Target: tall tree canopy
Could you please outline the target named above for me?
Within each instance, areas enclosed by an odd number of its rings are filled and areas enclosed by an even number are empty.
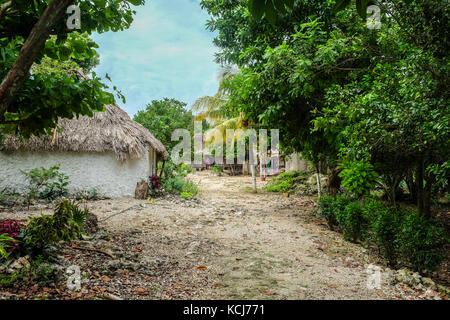
[[[248,9],[248,0],[203,0],[202,5],[211,15],[207,25],[210,30],[219,32],[214,42],[218,47],[217,62],[230,63],[240,66],[240,73],[228,82],[228,107],[244,114],[251,121],[267,127],[280,129],[280,142],[286,151],[301,151],[313,162],[325,161],[338,172],[343,169],[376,170],[393,202],[400,180],[407,180],[412,197],[417,198],[420,211],[428,214],[431,196],[439,188],[448,184],[450,139],[449,124],[449,93],[448,26],[449,8],[445,1],[418,0],[414,1],[393,0],[376,2],[382,10],[381,29],[368,29],[353,5],[336,13],[336,3],[332,1],[295,0],[290,10],[275,10],[276,23],[252,15]]]
[[[194,117],[191,112],[186,109],[187,104],[175,99],[165,98],[161,100],[154,100],[146,106],[145,110],[141,110],[133,117],[134,121],[138,122],[150,131],[158,139],[165,145],[169,152],[175,145],[179,143],[178,141],[171,141],[172,132],[176,129],[188,129],[192,134],[194,126]]]

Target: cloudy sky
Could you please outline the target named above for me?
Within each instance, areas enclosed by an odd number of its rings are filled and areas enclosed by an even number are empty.
[[[218,66],[214,61],[214,53],[216,49],[212,43],[214,34],[206,30],[205,25],[209,15],[199,7],[200,0],[147,0],[145,6],[136,7],[137,14],[130,29],[120,32],[109,32],[92,37],[100,46],[97,50],[100,55],[101,62],[95,71],[102,78],[107,72],[114,83],[126,97],[126,104],[118,101],[120,106],[132,116],[139,110],[144,109],[146,104],[155,99],[160,99],[164,97],[174,98],[187,103],[189,107],[198,97],[215,94],[218,84],[216,77]]]

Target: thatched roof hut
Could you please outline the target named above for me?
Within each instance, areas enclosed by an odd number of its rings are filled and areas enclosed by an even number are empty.
[[[168,153],[162,143],[157,139],[144,127],[130,118],[128,114],[117,106],[113,105],[107,105],[105,112],[96,112],[93,117],[81,116],[77,119],[60,119],[58,123],[60,130],[56,131],[53,136],[47,135],[36,137],[23,141],[12,135],[6,137],[0,147],[0,151],[61,151],[84,152],[96,152],[100,153],[108,151],[114,152],[118,160],[124,161],[130,159],[137,159],[142,157],[145,152],[147,152],[149,146],[153,148],[161,159],[166,160],[168,157]]]

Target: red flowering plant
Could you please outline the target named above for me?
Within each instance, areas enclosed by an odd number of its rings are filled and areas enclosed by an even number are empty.
[[[153,175],[149,177],[149,185],[150,185],[152,189],[159,189],[161,186],[161,181],[160,177],[156,175]]]
[[[0,220],[0,235],[5,235],[13,239],[12,243],[9,243],[6,250],[9,253],[14,253],[20,250],[21,246],[20,245],[20,240],[22,236],[22,230],[24,227],[23,223],[19,220],[9,219],[5,219],[7,220]]]

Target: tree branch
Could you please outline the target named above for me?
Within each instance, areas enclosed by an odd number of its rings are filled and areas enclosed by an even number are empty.
[[[29,72],[32,65],[45,45],[45,43],[54,27],[63,17],[68,6],[72,4],[75,0],[52,0],[34,27],[20,51],[19,55],[11,69],[3,81],[0,87],[0,113],[5,112],[13,101],[15,96]]]
[[[15,0],[11,0],[11,1],[4,3],[0,8],[0,22],[3,19],[6,14],[6,11],[10,8],[15,4]]]

